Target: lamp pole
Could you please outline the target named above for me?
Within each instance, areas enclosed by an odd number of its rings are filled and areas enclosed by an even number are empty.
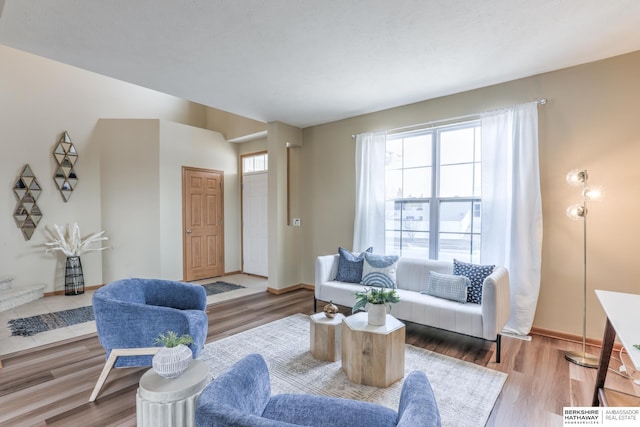
[[[582,194],[583,202],[582,206],[577,209],[575,213],[577,216],[582,217],[583,223],[583,303],[582,336],[582,352],[565,352],[565,358],[569,361],[580,366],[591,368],[597,368],[599,364],[599,358],[595,356],[586,353],[586,311],[587,289],[587,216],[588,212],[587,208],[588,190],[587,186],[588,176],[587,171],[583,170],[578,173],[577,179],[582,182],[583,186]],[[572,182],[568,175],[567,180],[570,184]]]

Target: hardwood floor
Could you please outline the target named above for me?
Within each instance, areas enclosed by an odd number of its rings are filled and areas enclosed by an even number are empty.
[[[0,372],[0,426],[136,426],[135,396],[139,378],[148,368],[114,369],[95,403],[89,403],[88,399],[104,363],[105,353],[95,334],[81,337],[3,356]],[[502,363],[493,363],[495,344],[410,323],[407,326],[407,343],[503,372],[509,376],[488,422],[487,426],[562,426],[561,414],[563,406],[590,406],[596,370],[578,367],[564,360],[564,351],[582,349],[578,344],[537,336],[529,342],[503,337]],[[265,292],[208,306],[209,330],[207,343],[295,313],[311,314],[313,310],[313,295],[311,291],[299,290],[277,296]],[[636,394],[638,390],[628,381],[611,373],[607,379],[607,386]],[[599,354],[599,349],[589,349],[592,353]]]

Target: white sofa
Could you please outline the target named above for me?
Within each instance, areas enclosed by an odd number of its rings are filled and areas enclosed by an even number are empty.
[[[400,297],[400,302],[391,305],[390,314],[399,319],[484,339],[496,342],[496,362],[500,363],[500,354],[501,332],[510,315],[509,272],[503,267],[498,267],[484,280],[481,304],[457,302],[420,293],[426,289],[430,271],[445,274],[452,274],[453,262],[405,258],[401,257],[398,262],[396,273],[397,291]],[[337,275],[339,254],[317,257],[315,265],[315,282],[314,311],[317,311],[317,300],[343,305],[351,308],[355,302],[355,292],[363,290],[364,286],[360,284],[334,281]]]

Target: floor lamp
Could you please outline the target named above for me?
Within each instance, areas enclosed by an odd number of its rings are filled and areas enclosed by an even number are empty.
[[[586,353],[586,309],[587,285],[587,202],[598,200],[601,195],[600,189],[587,187],[588,177],[587,170],[572,170],[567,174],[566,179],[569,184],[575,186],[582,186],[582,204],[576,204],[569,207],[566,212],[569,218],[575,220],[583,219],[583,319],[582,352],[566,352],[565,357],[568,361],[581,366],[591,368],[597,368],[599,363],[599,358]]]

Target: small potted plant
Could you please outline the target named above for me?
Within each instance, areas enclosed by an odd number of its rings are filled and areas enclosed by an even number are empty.
[[[166,378],[175,378],[182,374],[189,366],[193,357],[192,352],[188,345],[194,343],[193,339],[190,335],[186,334],[180,336],[174,331],[168,330],[165,334],[161,333],[155,341],[163,346],[152,358],[152,365],[155,372]]]
[[[368,313],[368,322],[370,325],[381,326],[386,323],[387,306],[390,308],[390,303],[397,303],[400,299],[395,289],[385,288],[374,288],[364,288],[364,290],[355,293],[356,301],[352,309],[352,313],[362,310],[369,304],[367,311]]]

